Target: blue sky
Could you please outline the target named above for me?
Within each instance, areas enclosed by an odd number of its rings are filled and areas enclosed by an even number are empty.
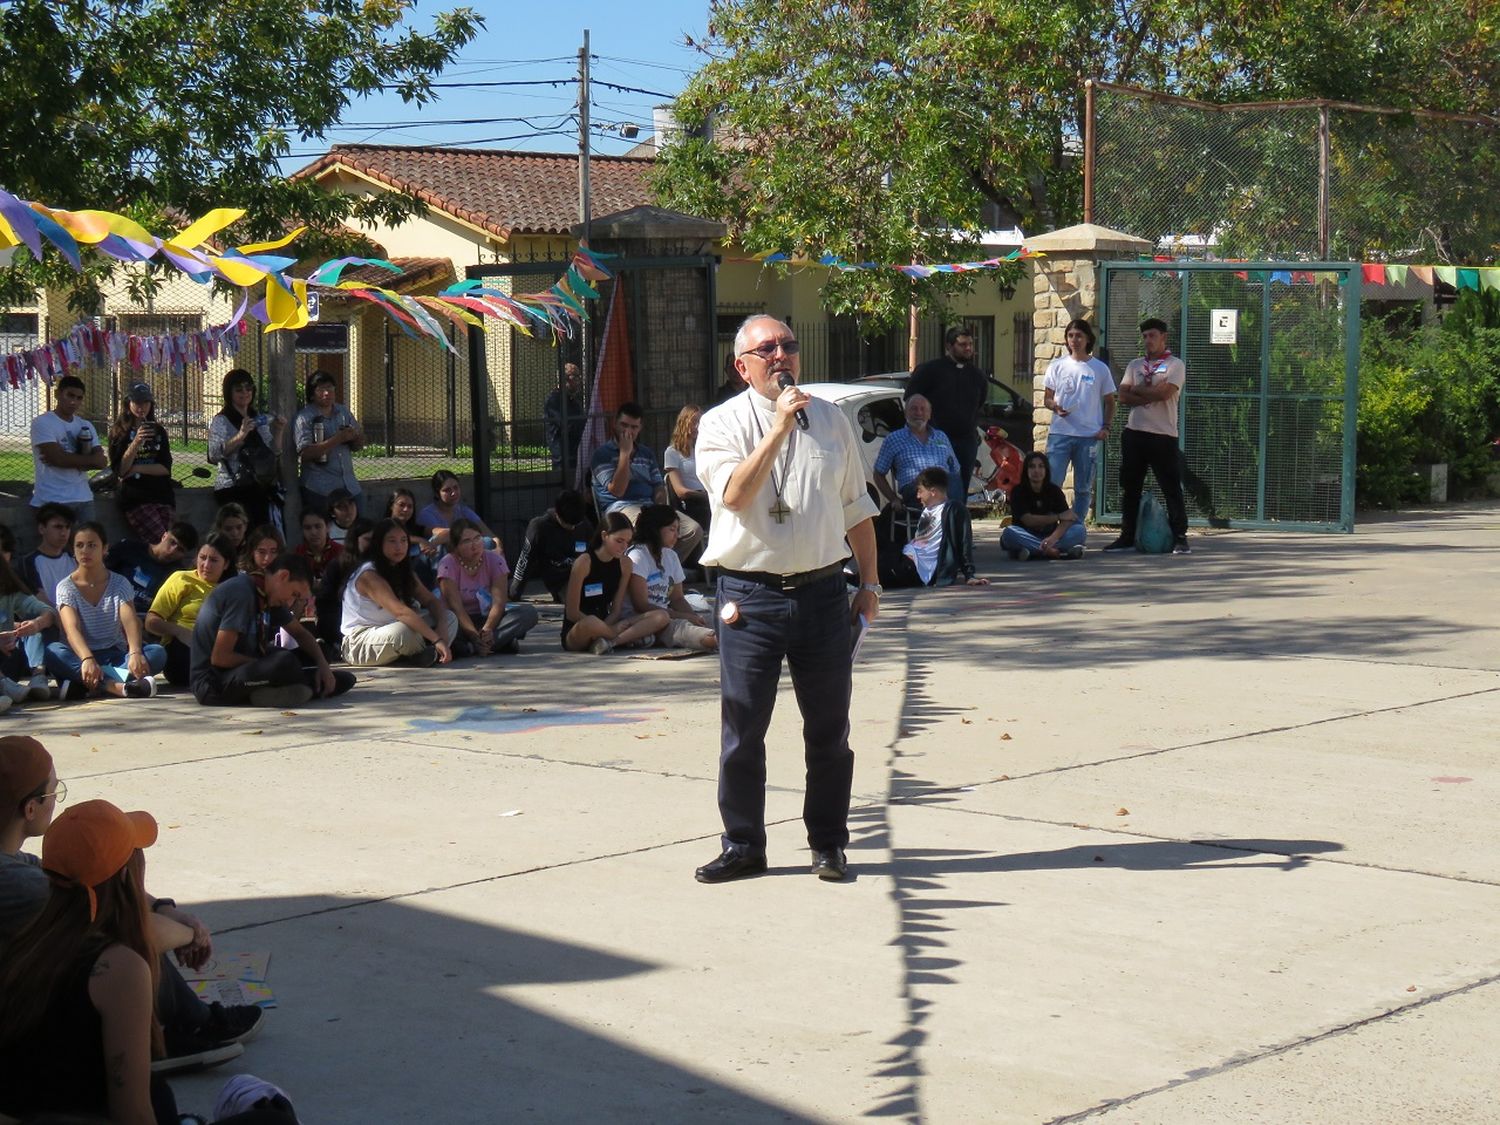
[[[593,79],[592,120],[607,125],[636,124],[643,135],[650,132],[651,107],[678,93],[702,57],[682,45],[685,33],[700,37],[706,29],[709,0],[653,0],[649,5],[600,0],[556,0],[549,4],[524,6],[479,0],[471,4],[487,18],[487,26],[439,81],[448,82],[543,82],[577,77],[577,55],[585,28],[589,29]],[[577,152],[576,84],[443,89],[437,101],[416,108],[392,95],[357,101],[345,112],[343,125],[319,141],[295,142],[287,170],[304,166],[334,142],[445,145],[565,152]],[[594,152],[623,153],[636,142],[624,139],[618,129],[594,130]],[[431,27],[432,13],[459,5],[460,0],[422,0],[412,19],[417,27]],[[604,82],[649,93],[610,89]]]

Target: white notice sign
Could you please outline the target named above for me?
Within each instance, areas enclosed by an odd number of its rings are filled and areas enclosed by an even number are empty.
[[[1237,342],[1238,309],[1211,309],[1210,343],[1233,345]]]

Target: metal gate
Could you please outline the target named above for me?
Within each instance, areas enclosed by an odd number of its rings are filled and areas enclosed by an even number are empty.
[[[1361,272],[1349,263],[1120,262],[1100,264],[1101,357],[1107,361],[1118,383],[1129,361],[1141,353],[1138,323],[1155,316],[1169,324],[1169,347],[1186,365],[1187,381],[1179,402],[1179,443],[1185,462],[1184,489],[1192,522],[1290,530],[1353,531]],[[1122,406],[1101,455],[1095,517],[1114,524],[1120,520],[1119,439],[1129,409]]]

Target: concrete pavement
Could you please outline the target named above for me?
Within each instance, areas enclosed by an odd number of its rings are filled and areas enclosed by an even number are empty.
[[[246,1069],[285,1086],[308,1123],[596,1121],[1242,1122],[1500,1122],[1500,871],[1494,731],[1500,718],[1500,506],[1455,507],[1362,524],[1354,536],[1196,534],[1191,558],[1093,555],[1078,563],[1009,563],[981,524],[979,560],[993,587],[890,595],[856,672],[853,879],[829,886],[806,874],[796,710],[786,689],[772,727],[771,874],[725,887],[697,886],[690,872],[716,853],[717,663],[564,655],[546,621],[518,656],[450,672],[375,672],[347,700],[290,714],[198,708],[187,696],[15,710],[0,722],[43,738],[76,800],[99,796],[158,815],[163,839],[149,854],[148,885],[199,911],[225,948],[268,949],[279,1006],[238,1064],[175,1083],[185,1108],[206,1109],[222,1077]]]

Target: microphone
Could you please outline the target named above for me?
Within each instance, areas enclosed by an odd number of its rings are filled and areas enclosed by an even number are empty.
[[[777,383],[779,388],[784,389],[795,386],[795,382],[790,373],[783,371],[777,375]],[[795,413],[796,424],[802,431],[807,431],[809,427],[809,422],[804,408],[798,408]]]

